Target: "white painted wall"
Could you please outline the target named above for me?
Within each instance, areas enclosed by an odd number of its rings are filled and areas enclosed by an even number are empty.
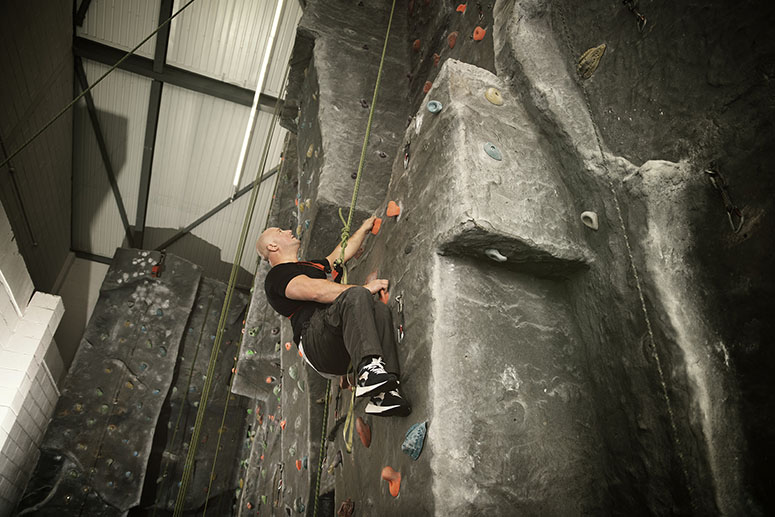
[[[59,355],[52,337],[65,310],[60,297],[34,291],[32,281],[19,251],[5,209],[0,205],[0,515],[10,515],[22,494],[39,454],[39,446],[59,396],[56,385],[45,360],[46,355],[55,362]]]

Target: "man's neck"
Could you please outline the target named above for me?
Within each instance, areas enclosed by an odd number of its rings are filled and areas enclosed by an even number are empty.
[[[299,261],[296,255],[288,255],[286,256],[279,256],[272,260],[271,264],[273,267],[280,264],[287,263],[294,263]]]

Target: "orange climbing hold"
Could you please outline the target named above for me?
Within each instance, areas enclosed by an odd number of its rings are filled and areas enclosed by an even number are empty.
[[[280,426],[282,430],[284,430],[287,424],[286,420],[282,420],[280,423]]]
[[[448,35],[447,42],[448,40],[448,45],[450,49],[453,49],[456,43],[456,41],[458,37],[458,33],[459,32],[455,31]]]
[[[421,47],[421,41],[420,39],[416,39],[413,43],[412,48],[414,52],[419,52]]]
[[[362,417],[359,416],[356,421],[356,430],[363,444],[367,448],[369,448],[371,441],[371,431],[369,426],[365,422]]]
[[[479,26],[477,26],[474,31],[473,36],[474,41],[479,41],[483,40],[486,34],[486,30]]]
[[[303,355],[301,350],[298,351],[299,356],[303,358]]]
[[[296,463],[296,467],[298,471],[301,471],[302,469],[302,460],[298,459],[297,459],[295,463]]]
[[[394,497],[398,496],[400,489],[401,480],[401,476],[400,472],[395,471],[391,466],[387,466],[383,468],[381,475],[382,479],[388,481],[390,494]]]
[[[387,305],[389,301],[389,293],[388,291],[383,289],[384,290],[380,290],[379,294],[380,300],[383,303]]]
[[[267,376],[269,377],[266,377],[265,381],[267,384],[271,384],[273,382],[273,378],[271,376]]]
[[[380,218],[376,218],[373,224],[371,231],[372,234],[377,235],[379,232],[382,223],[382,219]]]
[[[425,93],[427,94],[432,87],[432,82],[430,81],[426,81],[423,88],[423,93]]]
[[[285,349],[288,351],[290,351],[291,347],[292,346],[290,342],[286,342],[285,345]]]
[[[386,212],[387,216],[390,217],[396,216],[400,215],[401,211],[401,209],[398,204],[391,200],[388,204]]]
[[[457,12],[461,13],[465,13],[467,8],[467,4],[459,4],[456,9]]]

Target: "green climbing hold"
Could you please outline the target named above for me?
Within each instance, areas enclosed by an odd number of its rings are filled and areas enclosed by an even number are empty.
[[[249,329],[248,333],[251,337],[255,337],[258,333],[258,327],[253,327]]]
[[[289,368],[288,372],[291,379],[296,380],[298,376],[298,367],[295,365],[293,365]]]
[[[100,387],[97,387],[95,391],[96,391],[97,396],[103,396],[104,392]]]
[[[266,505],[267,503],[267,496],[262,494],[261,499],[262,504]]]
[[[303,380],[299,380],[297,384],[299,391],[304,392],[305,390],[305,384]]]
[[[497,161],[502,161],[502,155],[499,149],[495,145],[490,142],[486,142],[483,147],[485,152],[492,158]]]
[[[414,460],[416,461],[421,453],[423,447],[426,434],[426,422],[412,425],[407,432],[401,447],[402,451],[410,456]]]
[[[290,456],[294,456],[296,452],[296,448],[294,446],[290,446],[292,447],[289,447],[288,452]]]
[[[253,413],[253,409],[248,407],[247,412],[248,415],[252,415]]]
[[[281,348],[281,345],[279,341],[278,341],[275,346],[275,352],[279,352]]]
[[[251,356],[253,356],[256,352],[254,350],[250,349],[246,351],[246,355],[250,357]]]
[[[273,392],[275,396],[279,396],[281,389],[280,385],[276,385],[273,389]]]

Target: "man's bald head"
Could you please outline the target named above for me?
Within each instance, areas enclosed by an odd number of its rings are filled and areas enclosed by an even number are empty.
[[[279,261],[294,260],[300,244],[299,240],[295,238],[290,230],[285,230],[276,227],[272,227],[265,230],[260,236],[256,243],[256,250],[263,258],[269,261],[273,264]]]

